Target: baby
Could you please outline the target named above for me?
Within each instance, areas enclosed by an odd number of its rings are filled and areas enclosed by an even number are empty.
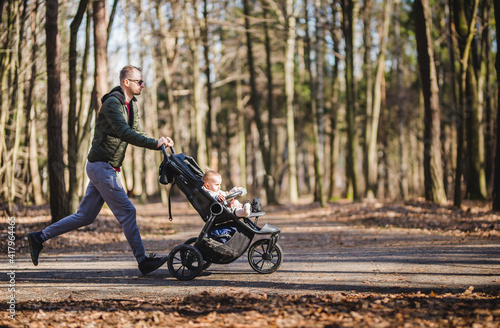
[[[240,190],[243,191],[242,195],[246,194],[246,190],[241,187],[234,187],[228,192],[220,190],[221,184],[222,179],[220,174],[212,170],[209,170],[204,174],[202,179],[204,182],[203,189],[208,192],[211,196],[220,201],[224,201],[226,196]],[[232,209],[234,214],[239,217],[248,217],[251,212],[251,206],[249,203],[241,204],[237,199],[233,199],[230,204],[230,208]]]

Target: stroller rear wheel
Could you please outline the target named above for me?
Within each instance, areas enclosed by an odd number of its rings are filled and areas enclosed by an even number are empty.
[[[280,266],[283,259],[283,253],[280,245],[276,243],[272,250],[269,249],[270,243],[270,239],[261,239],[252,244],[248,252],[248,260],[250,265],[256,272],[265,274],[269,274],[275,272]]]
[[[170,253],[168,257],[167,263],[170,274],[179,280],[191,280],[198,276],[202,272],[203,268],[203,261],[201,253],[193,246],[183,244],[175,247]]]
[[[197,239],[196,237],[193,237],[184,242],[184,244],[190,245],[194,245]],[[209,268],[212,263],[212,262],[204,260],[202,269],[205,270]]]

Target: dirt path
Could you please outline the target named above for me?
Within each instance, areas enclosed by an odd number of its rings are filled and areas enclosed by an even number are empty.
[[[85,300],[160,302],[190,295],[236,295],[249,294],[253,297],[301,297],[305,295],[335,297],[342,295],[400,295],[405,293],[413,295],[486,295],[497,299],[500,294],[500,239],[498,235],[499,217],[482,212],[459,214],[450,209],[412,205],[384,206],[377,204],[336,204],[324,209],[313,206],[299,206],[287,211],[280,207],[271,207],[260,223],[269,222],[283,230],[279,242],[284,252],[284,263],[276,273],[269,275],[256,274],[248,264],[245,255],[230,265],[214,265],[193,281],[181,282],[170,276],[166,266],[147,276],[141,276],[134,261],[118,225],[108,211],[103,211],[97,222],[84,229],[50,241],[41,256],[39,266],[35,267],[30,262],[24,240],[18,241],[19,249],[16,260],[16,303],[87,301]],[[139,222],[147,250],[164,254],[187,239],[198,234],[203,223],[199,216],[183,202],[174,204],[174,220],[171,225],[166,218],[167,212],[161,204],[138,205]],[[47,216],[17,217],[19,239],[27,231],[47,224]]]
[[[216,292],[237,291],[289,294],[318,294],[338,291],[389,292],[428,292],[441,293],[462,291],[473,285],[476,290],[497,289],[500,285],[500,240],[496,238],[479,238],[459,232],[451,233],[421,229],[368,227],[359,225],[359,219],[337,212],[347,207],[333,206],[325,209],[311,208],[287,212],[275,207],[260,222],[268,222],[282,229],[280,244],[284,251],[284,263],[278,272],[270,275],[257,274],[248,265],[246,255],[229,265],[214,265],[205,273],[193,281],[181,282],[171,277],[166,266],[147,276],[141,276],[116,223],[106,210],[97,225],[62,237],[51,242],[41,256],[39,266],[35,267],[30,263],[27,253],[21,253],[17,260],[17,297],[19,301],[37,299],[63,299],[69,296],[80,299],[97,299],[137,297],[152,299],[210,291]],[[184,202],[174,204],[174,220],[171,226],[165,218],[165,209],[159,204],[138,206],[139,220],[147,250],[164,254],[177,245],[199,233],[203,222]],[[86,245],[77,244],[86,238]],[[18,218],[18,224],[23,225],[22,219]],[[100,230],[104,236],[99,240]],[[394,217],[394,213],[384,213]]]

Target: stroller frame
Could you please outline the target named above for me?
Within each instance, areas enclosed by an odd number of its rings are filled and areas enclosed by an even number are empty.
[[[205,184],[202,180],[203,172],[195,161],[190,157],[183,154],[176,154],[174,148],[170,147],[171,153],[170,157],[163,145],[162,150],[164,157],[159,171],[160,183],[177,185],[200,215],[205,223],[198,236],[189,239],[183,244],[175,247],[169,254],[167,263],[170,274],[180,280],[192,280],[213,263],[220,264],[227,264],[232,262],[248,251],[248,261],[250,265],[256,272],[266,274],[275,272],[281,264],[283,257],[283,252],[278,242],[280,230],[266,223],[262,228],[257,225],[258,218],[264,216],[265,212],[252,213],[249,217],[244,218],[236,217],[225,205],[214,198],[201,188]],[[209,237],[209,233],[213,227],[219,227],[225,225],[233,226],[236,231],[225,244]],[[255,235],[268,235],[269,239],[260,239],[251,244]],[[169,192],[169,215],[171,220],[171,205]],[[231,198],[237,197],[238,193],[226,197]]]

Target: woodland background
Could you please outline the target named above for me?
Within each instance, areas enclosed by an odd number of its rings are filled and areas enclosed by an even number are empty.
[[[85,165],[101,97],[118,83],[118,72],[126,63],[142,67],[147,87],[139,98],[143,124],[150,137],[172,136],[176,151],[192,155],[203,169],[211,168],[222,172],[224,186],[245,185],[251,195],[263,197],[267,203],[309,201],[327,202],[342,198],[406,199],[424,196],[427,201],[460,205],[463,198],[493,201],[493,209],[500,210],[500,159],[497,139],[500,61],[497,39],[500,29],[500,2],[492,0],[192,0],[188,1],[140,0],[122,1],[88,0],[0,0],[0,202],[2,209],[12,213],[20,206],[50,203],[53,221],[75,211],[86,188]],[[164,200],[168,190],[158,184],[157,176],[160,153],[130,146],[121,176],[128,192],[144,202],[160,195]]]

